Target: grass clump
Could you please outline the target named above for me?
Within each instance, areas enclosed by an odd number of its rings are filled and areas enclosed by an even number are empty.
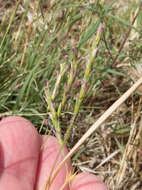
[[[20,115],[29,118],[42,134],[52,133],[58,135],[61,145],[64,140],[70,150],[89,128],[104,112],[110,106],[128,89],[137,78],[137,72],[141,77],[141,46],[140,42],[142,37],[141,28],[141,1],[133,1],[129,0],[124,4],[122,0],[116,1],[90,1],[80,0],[76,2],[72,1],[52,1],[48,2],[40,1],[35,2],[25,1],[14,2],[8,5],[4,3],[2,7],[2,13],[0,16],[0,90],[0,116],[15,115]],[[141,118],[141,89],[140,89],[130,98],[116,111],[112,114],[110,119],[88,138],[87,141],[74,156],[73,163],[78,169],[100,174],[108,185],[110,189],[125,189],[132,188],[132,184],[136,184],[135,189],[140,187],[140,177],[141,173],[140,168],[142,160],[138,157],[141,149],[141,143],[139,143],[135,149],[135,157],[131,156],[128,159],[128,154],[133,152],[130,143],[132,136],[135,134],[134,144],[140,138]],[[139,159],[139,165],[135,164],[137,156]],[[131,161],[133,170],[127,166]],[[123,176],[120,175],[120,171],[123,171]],[[128,178],[132,174],[133,179]]]

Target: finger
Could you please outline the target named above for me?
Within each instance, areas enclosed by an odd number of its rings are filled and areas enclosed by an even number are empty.
[[[85,172],[78,174],[74,179],[71,184],[71,190],[108,190],[107,186],[96,176],[92,174]]]
[[[27,120],[21,117],[12,116],[10,117],[4,118],[0,123],[0,174],[1,178],[0,183],[0,190],[5,190],[3,189],[12,190],[26,190],[33,190],[35,181],[37,167],[38,163],[40,147],[40,137],[37,132],[33,125]]]
[[[43,148],[43,149],[41,148],[40,158],[39,163],[38,173],[37,178],[36,190],[40,190],[40,189],[44,190],[46,189],[46,185],[45,185],[50,176],[53,166],[55,166],[54,171],[58,164],[62,161],[64,156],[67,154],[67,150],[65,146],[64,150],[59,154],[59,156],[55,165],[55,161],[60,150],[60,146],[57,139],[55,137],[49,136],[42,136]],[[64,184],[66,177],[67,174],[71,167],[70,161],[68,161],[62,168],[51,185],[50,188],[50,190],[59,190],[62,185]],[[64,189],[64,190],[68,190],[68,186],[67,185]]]
[[[1,175],[3,176],[0,176],[0,190],[24,190],[27,188],[27,184],[26,186],[20,181],[19,180],[16,176],[12,175],[7,172],[5,172]]]

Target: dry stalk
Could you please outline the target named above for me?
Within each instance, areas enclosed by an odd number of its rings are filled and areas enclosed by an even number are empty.
[[[142,116],[140,122],[139,127],[137,132],[137,127],[136,123],[138,118],[136,118],[136,119],[132,125],[128,141],[123,155],[122,159],[120,163],[120,168],[118,172],[115,181],[116,179],[116,186],[120,186],[120,184],[122,184],[124,178],[126,173],[127,168],[129,168],[128,161],[132,159],[133,161],[134,159],[134,163],[133,163],[135,168],[134,168],[136,171],[136,166],[140,163],[139,159],[137,161],[137,157],[139,158],[139,156],[137,156],[137,154],[136,149],[135,151],[134,146],[136,146],[139,141],[140,145],[140,150],[142,148],[141,147],[142,139],[141,141],[142,129]],[[139,149],[138,153],[141,157],[141,155],[140,151]]]

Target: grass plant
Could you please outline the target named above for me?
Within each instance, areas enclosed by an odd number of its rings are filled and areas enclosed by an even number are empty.
[[[121,0],[114,0],[106,1],[101,0],[87,1],[83,0],[75,1],[56,1],[52,0],[48,2],[40,0],[38,1],[23,1],[13,1],[2,2],[0,20],[0,117],[11,115],[19,115],[28,118],[37,128],[41,134],[51,134],[57,136],[61,145],[66,144],[70,151],[74,146],[78,149],[73,149],[68,158],[74,154],[72,162],[75,167],[75,171],[88,171],[100,175],[108,186],[110,190],[129,189],[140,189],[142,172],[141,169],[142,160],[140,154],[142,148],[141,131],[141,80],[142,56],[141,58],[142,24],[142,2],[139,0],[126,0],[125,3]],[[109,107],[113,109],[103,120],[105,112]],[[139,89],[130,88],[135,82]],[[129,88],[132,89],[128,94],[123,95]],[[96,120],[102,121],[96,126]],[[89,129],[88,136],[83,136]],[[121,96],[121,104],[117,104],[119,100]],[[128,177],[133,175],[133,180]],[[96,127],[91,129],[91,125]],[[78,141],[83,137],[84,140]]]

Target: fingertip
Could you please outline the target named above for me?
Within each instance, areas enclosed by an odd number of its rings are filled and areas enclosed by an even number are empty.
[[[18,116],[7,116],[9,117],[4,117],[0,122],[1,137],[2,139],[6,139],[6,136],[8,136],[8,138],[12,136],[13,134],[16,138],[17,139],[23,139],[25,142],[27,137],[28,138],[27,140],[31,139],[31,138],[36,140],[38,144],[40,140],[40,137],[36,129],[32,123],[28,120],[22,117]]]
[[[21,120],[26,120],[26,119],[20,116],[14,116],[16,115],[13,116],[3,117],[1,121],[0,122],[1,123],[9,122]]]
[[[37,131],[31,122],[26,119],[22,117],[16,116],[8,116],[10,117],[3,118],[0,122],[0,149],[1,153],[0,162],[0,170],[5,172],[6,173],[10,174],[20,181],[21,181],[21,184],[25,185],[27,190],[33,189],[33,188],[35,181],[36,174],[39,156],[40,148],[40,137]],[[2,188],[5,184],[6,183],[3,183],[3,184]],[[6,177],[10,179],[12,178],[10,177]]]
[[[71,189],[74,190],[90,190],[94,189],[99,190],[108,190],[107,186],[103,183],[103,181],[96,176],[92,174],[85,172],[81,172],[83,173],[78,174],[73,180],[71,183]]]
[[[0,122],[0,127],[3,126],[9,127],[8,126],[10,127],[15,125],[18,124],[18,126],[22,126],[21,127],[25,126],[29,126],[35,130],[37,132],[35,128],[31,122],[27,119],[23,117],[19,116],[10,116],[2,118],[2,120]]]

